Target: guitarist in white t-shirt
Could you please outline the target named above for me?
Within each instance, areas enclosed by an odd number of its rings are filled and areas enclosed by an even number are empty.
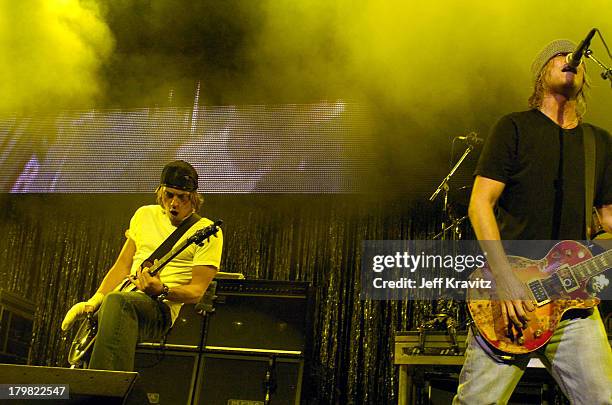
[[[126,234],[127,239],[115,263],[108,271],[96,293],[87,301],[78,303],[69,310],[62,324],[63,331],[69,329],[76,320],[84,317],[86,313],[98,309],[98,330],[88,368],[97,369],[131,371],[134,366],[135,346],[140,339],[160,339],[169,329],[176,318],[183,303],[197,303],[220,267],[223,239],[220,231],[201,245],[191,244],[153,276],[149,272],[149,266],[141,266],[178,226],[198,210],[202,203],[202,197],[197,193],[198,175],[194,168],[187,162],[179,160],[167,164],[162,172],[160,185],[156,191],[157,204],[140,207],[133,216]],[[175,245],[176,246],[199,230],[213,224],[209,219],[201,218],[186,231]],[[133,291],[115,291],[127,277]]]

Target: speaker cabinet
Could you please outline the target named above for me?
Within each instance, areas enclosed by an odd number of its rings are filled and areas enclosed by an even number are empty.
[[[20,295],[6,291],[0,290],[0,362],[4,363],[21,364],[27,364],[29,356],[35,310],[34,304],[23,299]]]
[[[182,405],[191,404],[194,385],[197,377],[199,354],[195,352],[182,352],[167,350],[148,350],[138,349],[136,353],[135,368],[140,377],[134,389],[134,393],[130,397],[131,401],[128,403],[143,404],[152,403],[166,405]]]
[[[204,348],[223,348],[260,349],[275,351],[292,351],[304,353],[309,320],[308,313],[308,283],[255,280],[222,280],[217,289],[218,297],[215,304],[215,311],[209,318]]]
[[[266,393],[265,385],[267,372],[272,371],[272,384],[277,388],[270,393],[271,403],[277,405],[296,405],[300,403],[303,363],[302,359],[276,357],[273,367],[270,367],[270,358],[266,356],[211,353],[203,353],[199,382],[196,388],[196,399],[194,403],[200,405],[263,405]]]
[[[184,304],[181,308],[179,314],[166,338],[165,344],[166,348],[173,350],[186,350],[191,351],[196,350],[200,350],[202,346],[203,331],[205,326],[205,316],[197,313],[194,304]],[[144,341],[138,345],[142,348],[151,348],[160,346],[160,341]]]
[[[308,345],[306,337],[309,329],[309,283],[260,280],[221,280],[217,286],[213,312],[204,317],[198,314],[194,305],[184,305],[166,342],[165,348],[161,350],[159,342],[146,342],[138,345],[135,368],[140,373],[140,380],[129,399],[138,398],[129,403],[187,404],[226,405],[263,405],[266,395],[266,387],[274,387],[270,392],[271,404],[299,405],[304,371],[304,360]]]

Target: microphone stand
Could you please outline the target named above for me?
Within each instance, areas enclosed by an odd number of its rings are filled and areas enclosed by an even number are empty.
[[[268,363],[263,383],[263,387],[265,395],[263,403],[265,405],[270,405],[271,401],[272,394],[276,392],[277,387],[276,374],[276,359],[275,355],[271,355],[268,360]]]
[[[601,75],[602,79],[606,80],[610,80],[610,82],[612,87],[612,68],[608,67],[596,58],[593,55],[593,53],[590,49],[585,52],[586,57],[590,58],[591,59],[604,70],[600,75]]]
[[[448,183],[463,162],[474,149],[474,147],[472,144],[468,144],[467,148],[463,154],[448,174],[443,180],[431,196],[430,195],[429,201],[433,202],[441,191],[444,190],[443,214],[443,220],[441,230],[441,232],[434,236],[433,240],[434,239],[446,240],[446,234],[447,230],[451,228],[455,223],[448,226],[446,224],[446,215],[448,207],[448,200],[449,188]],[[461,223],[465,218],[465,217],[460,220]]]
[[[446,298],[442,297],[437,300],[436,305],[436,311],[435,315],[431,316],[428,321],[423,321],[417,328],[419,335],[419,343],[412,354],[420,354],[425,352],[426,346],[425,342],[427,332],[441,326],[445,326],[451,342],[451,353],[455,355],[459,354],[459,352],[456,335],[456,329],[458,325],[458,314],[452,312],[457,312],[457,304],[453,298]],[[434,236],[433,239],[447,240],[447,231],[454,227],[453,238],[455,241],[461,238],[459,226],[463,221],[467,219],[467,215],[459,219],[452,218],[448,213],[448,209],[449,181],[465,160],[474,149],[474,143],[468,143],[466,149],[462,155],[430,197],[429,201],[433,202],[443,189],[444,193],[443,210],[443,219],[441,227],[441,232]],[[446,225],[447,216],[451,223]]]

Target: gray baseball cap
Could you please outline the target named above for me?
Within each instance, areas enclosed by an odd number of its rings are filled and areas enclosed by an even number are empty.
[[[532,77],[534,81],[537,79],[541,71],[550,59],[559,54],[567,54],[573,52],[577,46],[574,42],[566,39],[558,39],[551,42],[540,51],[532,63],[531,68]]]

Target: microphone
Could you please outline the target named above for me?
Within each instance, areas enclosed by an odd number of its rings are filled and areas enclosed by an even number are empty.
[[[482,138],[478,137],[477,133],[473,132],[472,132],[464,136],[459,136],[454,139],[457,139],[463,141],[470,146],[476,146],[481,144],[485,141]]]
[[[568,66],[573,69],[577,69],[580,64],[586,50],[588,50],[591,41],[594,35],[598,28],[593,28],[588,34],[584,40],[580,42],[580,43],[574,52],[570,53],[566,56],[566,62]],[[567,67],[562,70],[566,71]]]

